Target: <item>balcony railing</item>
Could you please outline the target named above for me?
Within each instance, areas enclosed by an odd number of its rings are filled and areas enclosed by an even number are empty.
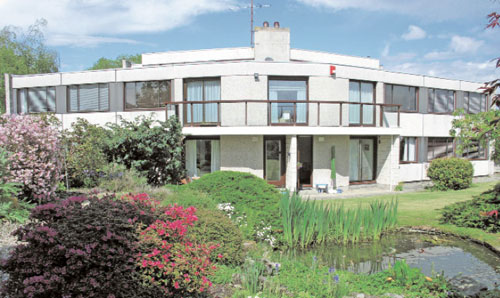
[[[170,102],[166,103],[167,116],[175,115],[181,119],[184,126],[277,126],[281,125],[292,126],[317,126],[342,127],[346,126],[379,127],[400,127],[400,105],[394,104],[372,103],[358,103],[343,101],[297,100],[249,100],[222,100],[202,102],[198,101],[190,101]]]

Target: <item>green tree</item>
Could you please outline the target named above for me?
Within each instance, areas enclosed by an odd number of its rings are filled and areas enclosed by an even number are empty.
[[[56,51],[48,49],[45,45],[45,39],[42,30],[47,26],[47,21],[43,19],[39,19],[25,31],[20,28],[9,26],[4,27],[0,32],[0,114],[5,112],[5,84],[4,73],[15,74],[28,74],[57,72],[59,69],[59,57]]]
[[[459,117],[453,120],[452,127],[450,131],[451,135],[458,138],[457,150],[460,154],[466,148],[470,147],[475,140],[479,141],[484,147],[490,139],[494,146],[493,160],[500,161],[500,109],[500,95],[497,91],[500,87],[500,78],[486,83],[482,88],[484,93],[490,97],[492,107],[489,111],[476,114],[468,114],[461,110],[454,114]],[[500,28],[500,14],[494,12],[488,15],[488,25],[485,27],[493,29],[496,27]],[[496,62],[496,68],[500,68],[500,57],[494,59]]]
[[[102,57],[95,62],[92,67],[89,68],[89,70],[107,69],[114,68],[121,68],[122,66],[122,60],[126,60],[136,64],[140,64],[142,60],[141,54],[137,54],[135,55],[120,55],[118,56],[114,59],[110,59],[103,57]]]

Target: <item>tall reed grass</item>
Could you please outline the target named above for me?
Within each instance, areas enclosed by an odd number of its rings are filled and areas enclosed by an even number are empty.
[[[375,240],[379,239],[382,233],[396,225],[398,203],[396,199],[389,202],[377,201],[371,202],[368,208],[364,207],[360,204],[355,208],[345,208],[342,203],[327,205],[320,201],[314,200],[304,200],[296,193],[284,193],[280,203],[280,214],[282,219],[284,240],[289,247],[304,247],[314,244],[319,244],[327,242],[350,243],[368,240]]]

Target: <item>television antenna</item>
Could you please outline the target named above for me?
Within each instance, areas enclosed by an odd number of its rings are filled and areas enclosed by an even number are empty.
[[[254,45],[254,25],[253,27],[254,21],[254,9],[267,8],[271,7],[271,5],[269,4],[254,4],[254,0],[251,0],[251,1],[250,5],[240,6],[239,5],[230,9],[234,11],[241,9],[250,9],[250,44],[252,48]]]

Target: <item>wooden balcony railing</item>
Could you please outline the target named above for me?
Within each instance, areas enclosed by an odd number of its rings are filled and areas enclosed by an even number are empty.
[[[166,102],[167,116],[175,114],[182,122],[184,126],[277,126],[282,125],[291,126],[343,126],[400,127],[400,105],[396,104],[372,103],[359,103],[343,101],[297,100],[244,100],[187,101],[171,102]],[[252,121],[252,117],[261,119]]]

